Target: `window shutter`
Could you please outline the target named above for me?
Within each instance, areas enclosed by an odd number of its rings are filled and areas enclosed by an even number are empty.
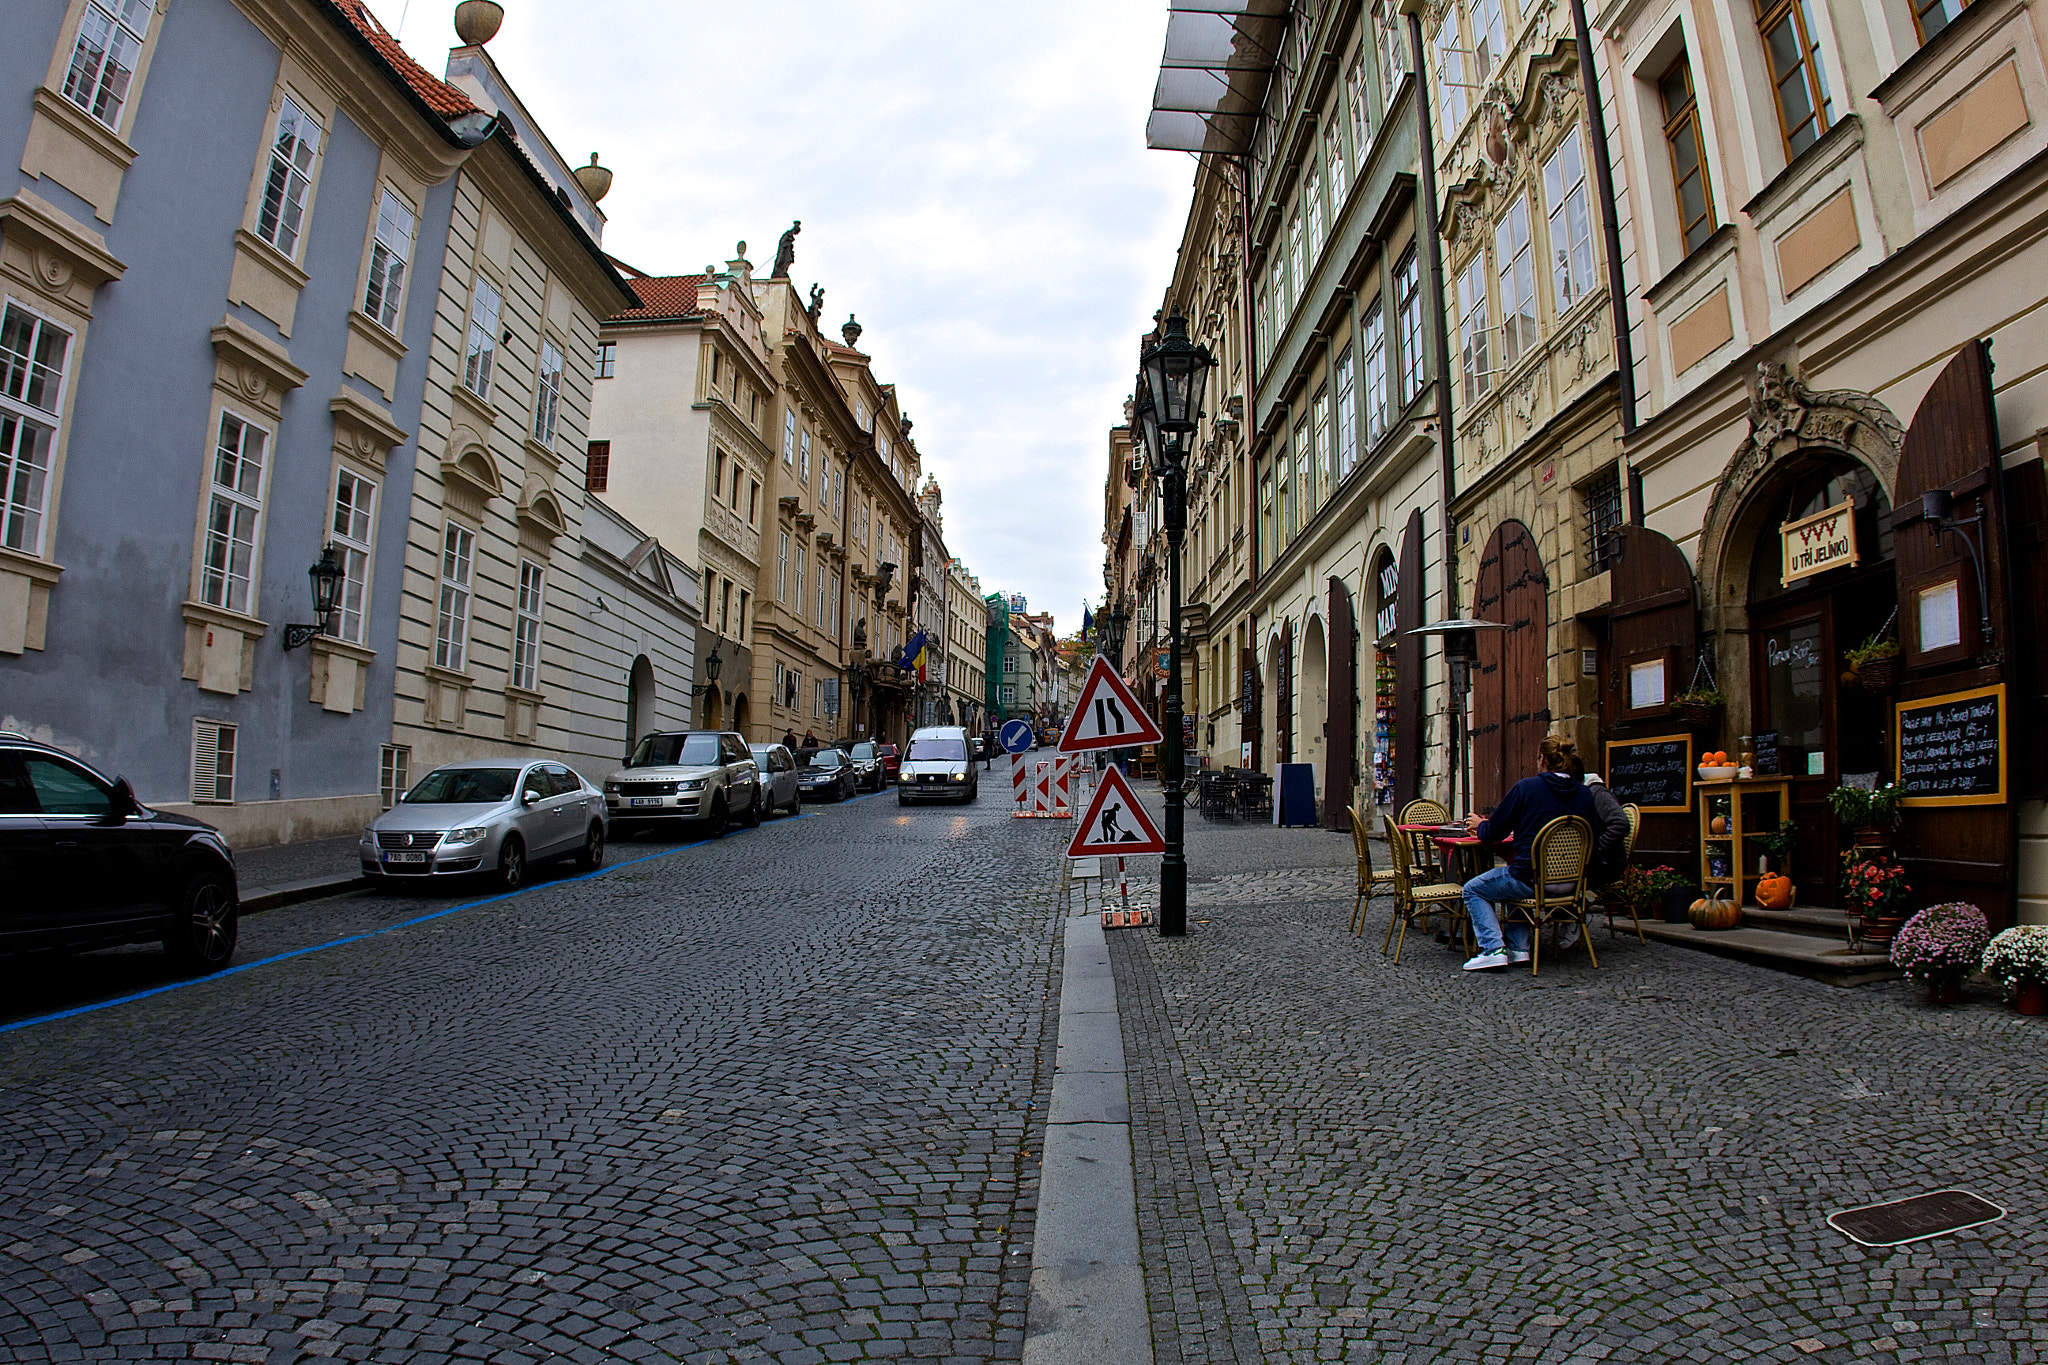
[[[1399,810],[1420,795],[1424,736],[1424,652],[1428,641],[1408,634],[1423,624],[1425,533],[1420,509],[1412,510],[1402,536],[1398,573],[1399,588],[1396,605],[1397,639],[1395,658],[1395,810]]]
[[[1583,755],[1589,770],[1607,774],[1604,742],[1656,737],[1685,731],[1684,720],[1664,709],[1631,712],[1626,682],[1630,663],[1662,655],[1667,661],[1666,692],[1673,696],[1691,686],[1700,650],[1694,574],[1683,552],[1668,537],[1641,525],[1622,525],[1612,532],[1611,604],[1606,624],[1605,670],[1599,681],[1602,749]],[[1638,859],[1645,865],[1695,866],[1697,821],[1691,814],[1644,814],[1637,844]],[[1697,750],[1707,747],[1717,736],[1704,732],[1695,736]]]
[[[1355,726],[1357,702],[1355,676],[1356,631],[1351,597],[1342,580],[1332,575],[1328,581],[1328,716],[1325,751],[1327,756],[1322,811],[1324,828],[1347,833],[1355,778]]]
[[[193,731],[191,777],[191,798],[194,803],[227,804],[234,800],[235,727],[216,722],[195,720]]]

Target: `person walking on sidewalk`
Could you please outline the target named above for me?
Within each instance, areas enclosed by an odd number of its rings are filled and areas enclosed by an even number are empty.
[[[1504,939],[1496,904],[1531,897],[1534,877],[1532,862],[1534,837],[1551,819],[1575,814],[1597,828],[1599,824],[1592,796],[1570,770],[1576,746],[1559,735],[1548,735],[1539,747],[1540,772],[1516,783],[1486,819],[1468,814],[1467,829],[1482,841],[1514,840],[1511,864],[1487,870],[1464,884],[1463,895],[1479,951],[1462,965],[1465,971],[1481,971],[1530,961],[1527,926],[1515,925]]]

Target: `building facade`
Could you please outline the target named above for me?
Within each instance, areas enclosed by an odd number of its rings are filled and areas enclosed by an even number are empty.
[[[946,664],[945,683],[951,720],[978,734],[987,727],[989,709],[985,686],[988,620],[981,583],[957,557],[947,564],[945,595],[946,608],[945,647]]]

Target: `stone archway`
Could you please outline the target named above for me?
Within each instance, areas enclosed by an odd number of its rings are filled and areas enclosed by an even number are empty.
[[[1280,713],[1284,704],[1282,655],[1288,647],[1286,634],[1277,626],[1267,632],[1260,702],[1263,735],[1270,737],[1261,756],[1268,771],[1284,759],[1281,748],[1287,718]]]
[[[747,726],[750,720],[750,704],[747,694],[739,693],[734,697],[732,705],[732,720],[729,728],[748,738],[752,738],[747,732]]]
[[[657,704],[657,684],[650,660],[643,654],[634,659],[628,675],[626,714],[626,749],[629,754],[639,738],[656,728]]]
[[[1296,686],[1299,694],[1298,709],[1299,721],[1294,759],[1314,766],[1319,786],[1327,788],[1328,752],[1325,729],[1328,718],[1328,652],[1325,629],[1320,615],[1311,614],[1305,623]]]

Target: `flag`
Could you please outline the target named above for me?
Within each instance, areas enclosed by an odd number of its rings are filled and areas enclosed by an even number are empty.
[[[1081,639],[1086,640],[1093,625],[1092,613],[1084,602],[1084,612],[1081,630]]]

